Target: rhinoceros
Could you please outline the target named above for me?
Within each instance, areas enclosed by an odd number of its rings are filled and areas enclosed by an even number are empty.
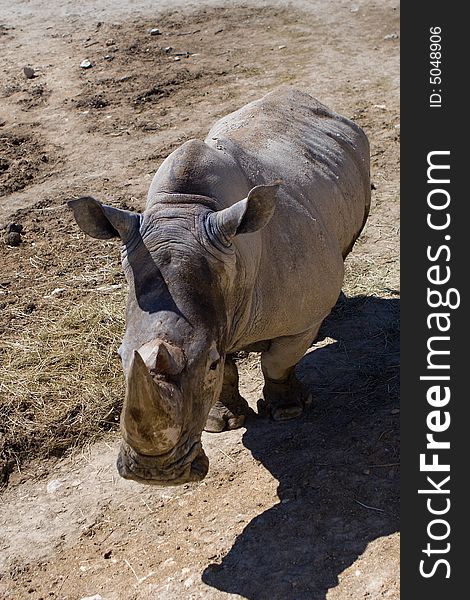
[[[203,429],[214,432],[240,427],[251,409],[239,393],[235,352],[260,351],[264,385],[260,406],[264,414],[279,422],[299,416],[311,399],[308,392],[293,370],[316,336],[320,326],[339,298],[344,275],[344,261],[367,220],[370,203],[369,146],[365,133],[350,120],[333,112],[309,95],[293,88],[280,88],[217,121],[204,140],[190,139],[168,156],[154,175],[143,214],[128,212],[85,196],[68,202],[81,229],[96,239],[120,238],[123,268],[129,286],[125,334],[119,350],[126,381],[126,393],[121,416],[122,443],[117,464],[120,476],[143,483],[169,485],[202,480],[208,472],[208,459],[200,443]]]

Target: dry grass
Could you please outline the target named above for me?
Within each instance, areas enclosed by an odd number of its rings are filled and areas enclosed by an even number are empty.
[[[19,467],[27,458],[62,454],[68,448],[81,444],[88,438],[98,437],[102,431],[115,426],[119,415],[123,384],[120,361],[116,351],[123,332],[124,293],[120,290],[108,295],[90,295],[81,302],[41,318],[36,318],[19,330],[16,336],[2,341],[0,349],[0,474],[5,479],[15,464]]]

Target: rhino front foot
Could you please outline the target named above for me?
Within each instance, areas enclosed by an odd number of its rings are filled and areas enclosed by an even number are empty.
[[[204,430],[210,432],[220,432],[229,429],[236,429],[242,427],[245,421],[246,416],[253,412],[244,398],[239,394],[238,387],[238,372],[237,367],[232,355],[228,355],[226,359],[224,373],[224,379],[220,398],[211,409]]]
[[[211,409],[204,429],[208,432],[218,433],[227,430],[237,429],[243,426],[247,415],[252,411],[245,399],[240,396],[239,395],[238,402],[231,402],[230,408],[226,407],[219,399]]]
[[[299,417],[303,413],[305,408],[311,405],[312,401],[312,394],[293,374],[288,380],[280,382],[266,379],[263,391],[263,397],[258,402],[258,413],[262,416],[269,416],[276,421],[284,421]]]

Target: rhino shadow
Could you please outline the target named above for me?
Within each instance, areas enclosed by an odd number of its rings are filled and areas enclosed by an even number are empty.
[[[396,409],[399,399],[399,300],[373,297],[356,297],[348,299],[342,295],[332,313],[322,326],[315,350],[304,357],[298,367],[298,375],[314,393],[314,406],[299,420],[281,424],[255,418],[248,422],[242,442],[279,482],[278,493],[280,502],[253,519],[239,536],[220,564],[208,565],[202,576],[203,581],[214,588],[253,600],[273,599],[320,600],[326,598],[327,591],[338,584],[338,576],[362,554],[370,541],[398,531],[399,492],[398,453],[399,420]]]

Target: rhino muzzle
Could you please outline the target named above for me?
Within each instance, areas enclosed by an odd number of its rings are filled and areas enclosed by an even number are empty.
[[[209,462],[200,441],[189,445],[188,451],[181,450],[182,445],[175,449],[167,455],[150,456],[140,454],[123,441],[117,463],[118,472],[123,478],[150,485],[177,485],[190,482],[202,481],[208,472]],[[183,455],[178,457],[179,453]]]

